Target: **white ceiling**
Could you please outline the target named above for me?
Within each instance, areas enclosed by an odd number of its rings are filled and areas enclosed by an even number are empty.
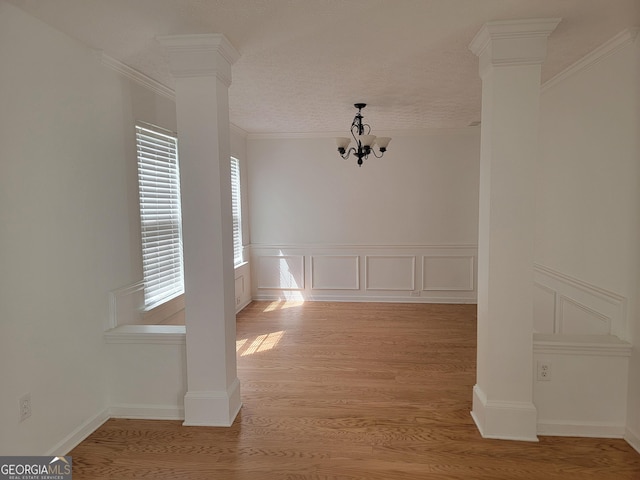
[[[191,33],[223,33],[242,55],[233,68],[233,82],[229,92],[231,123],[250,133],[314,133],[346,131],[355,113],[353,102],[369,103],[363,114],[376,132],[413,129],[464,127],[480,119],[481,84],[477,71],[477,59],[467,47],[485,21],[551,17],[563,17],[562,21],[549,39],[547,60],[543,68],[543,81],[549,79],[624,29],[640,25],[640,0],[7,0],[93,48],[98,49],[166,85],[173,87],[165,53],[155,39],[157,35]]]

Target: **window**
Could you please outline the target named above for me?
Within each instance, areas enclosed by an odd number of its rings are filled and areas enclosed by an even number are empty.
[[[184,292],[179,171],[176,135],[151,126],[136,125],[136,134],[138,165],[139,199],[141,223],[145,309],[150,309],[179,295]]]
[[[236,266],[243,262],[242,249],[243,251],[242,238],[241,211],[241,198],[240,175],[240,171],[239,160],[231,156],[231,176],[232,198],[233,232],[234,258],[234,263]]]

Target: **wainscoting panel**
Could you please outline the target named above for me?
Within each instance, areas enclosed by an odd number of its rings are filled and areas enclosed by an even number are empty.
[[[359,263],[359,256],[355,255],[319,255],[315,256],[311,256],[311,288],[314,290],[359,290],[359,285],[360,272]]]
[[[624,340],[629,338],[626,302],[626,298],[591,284],[540,265],[534,265],[534,322],[537,333],[577,334],[596,335],[614,335]]]
[[[366,290],[415,291],[415,274],[416,256],[392,256],[366,256]]]
[[[475,282],[474,261],[474,256],[423,256],[422,281],[422,291],[473,291]]]
[[[108,293],[109,305],[109,314],[107,323],[104,329],[105,331],[122,325],[141,324],[141,315],[144,305],[144,281],[139,281],[130,285],[113,290]]]
[[[602,314],[575,301],[560,294],[559,299],[559,331],[565,334],[584,334],[607,335],[611,332],[611,319]]]
[[[238,294],[244,291],[244,278],[241,274],[240,276],[236,276],[235,281],[236,304],[236,305],[239,304],[240,298]]]
[[[539,333],[547,334],[554,333],[558,330],[555,325],[556,299],[556,292],[549,288],[534,282],[533,299],[534,332]]]
[[[251,270],[248,262],[245,262],[235,267],[235,299],[236,313],[238,312],[248,305],[251,301],[251,291],[250,287],[251,279]]]
[[[534,367],[533,378],[537,379],[536,366],[543,361],[550,366],[550,373],[545,381],[535,380],[533,396],[538,413],[538,434],[545,435],[615,437],[622,438],[625,434],[629,361],[633,346],[628,342],[626,298],[586,282],[541,265],[534,265]]]
[[[625,423],[627,408],[627,386],[632,345],[610,335],[535,334],[533,349],[535,370],[540,361],[550,365],[550,375],[546,381],[534,381],[533,390],[533,398],[538,414],[538,434],[546,435],[610,437],[621,438],[625,435]],[[532,376],[536,379],[536,371]]]
[[[165,419],[182,419],[184,415],[184,396],[187,390],[186,355],[186,335],[184,326],[130,326],[129,330],[138,330],[129,332],[114,332],[108,335],[108,342],[105,349],[106,361],[106,368],[109,396],[110,416],[128,418]]]
[[[258,266],[258,276],[257,289],[290,290],[304,290],[305,285],[304,278],[304,265],[305,257],[301,255],[267,255],[259,257]]]
[[[376,302],[474,303],[477,299],[476,281],[475,277],[477,252],[477,245],[326,245],[270,245],[252,244],[251,249],[251,260],[252,298],[257,300],[369,301]]]

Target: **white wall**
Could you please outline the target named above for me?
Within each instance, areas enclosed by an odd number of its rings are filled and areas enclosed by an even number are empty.
[[[536,248],[538,313],[547,310],[556,320],[542,321],[538,314],[537,325],[545,333],[614,334],[639,346],[639,328],[638,290],[640,271],[640,151],[638,144],[640,129],[639,107],[638,42],[628,31],[585,59],[581,66],[545,88],[541,98],[540,159],[537,182]],[[627,361],[605,365],[606,357],[600,356],[598,369],[590,364],[594,359],[558,365],[558,371],[572,374],[572,381],[553,381],[537,386],[538,411],[542,417],[558,419],[567,411],[583,412],[580,418],[571,418],[575,422],[607,424],[614,417],[618,425],[625,422],[637,433],[640,425],[640,365],[636,348],[629,370],[631,394],[627,403],[625,381],[613,388],[606,382],[625,374]],[[580,395],[576,395],[575,384],[584,386],[600,385],[599,403],[588,409],[579,409]],[[559,361],[575,362],[564,354]],[[613,417],[610,408],[618,406]],[[562,331],[568,324],[573,331]],[[628,408],[629,415],[620,416]]]
[[[159,419],[184,419],[184,396],[187,390],[186,359],[186,338],[184,326],[157,326],[131,325],[105,334],[108,352],[106,368],[109,388],[108,413],[112,417]]]
[[[475,264],[478,214],[479,129],[471,128],[410,136],[395,136],[382,160],[371,157],[359,168],[354,159],[344,160],[339,157],[333,138],[256,138],[250,136],[247,142],[252,251],[252,271],[254,298],[297,298],[333,300],[432,301],[475,301]],[[282,267],[283,261],[295,271]],[[287,255],[290,260],[274,258]]]
[[[104,66],[97,54],[4,1],[0,3],[0,201],[0,322],[0,381],[0,454],[32,455],[63,452],[78,434],[103,420],[108,399],[103,331],[108,315],[108,291],[141,279],[140,249],[136,193],[134,119],[157,123],[171,111],[171,102],[147,93]],[[33,415],[19,424],[18,398],[30,391]]]
[[[638,114],[635,96],[637,85],[635,67],[637,53],[630,44],[625,48],[544,91],[541,100],[540,167],[538,181],[536,256],[537,262],[630,298],[637,274],[637,261],[638,193]]]
[[[371,158],[359,169],[354,159],[342,160],[339,156],[333,138],[283,139],[248,139],[249,182],[252,244],[297,244],[404,245],[475,244],[477,240],[477,207],[479,160],[479,128],[470,129],[421,136],[393,138],[389,150],[382,159]]]
[[[622,438],[625,434],[625,427],[627,415],[627,386],[631,345],[612,336],[604,335],[593,335],[537,334],[534,343],[534,403],[537,409],[537,429],[539,435],[585,436]],[[539,377],[537,370],[539,362],[548,366],[546,377]]]

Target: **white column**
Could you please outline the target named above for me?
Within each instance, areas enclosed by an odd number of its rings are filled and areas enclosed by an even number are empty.
[[[482,80],[481,150],[478,257],[478,303],[477,380],[473,392],[473,417],[483,437],[519,440],[537,441],[537,413],[533,401],[533,263],[535,162],[537,158],[539,101],[542,64],[546,55],[547,38],[561,19],[535,19],[527,20],[490,22],[484,25],[469,47],[479,58],[479,69]]]
[[[238,58],[238,53],[222,34],[161,36],[157,39],[168,51],[171,71],[175,79],[176,106],[182,202],[182,224],[185,279],[185,302],[187,365],[187,392],[185,396],[185,425],[230,426],[241,406],[235,347],[235,309],[230,172],[230,132],[228,98],[228,89],[231,83],[231,66]]]

